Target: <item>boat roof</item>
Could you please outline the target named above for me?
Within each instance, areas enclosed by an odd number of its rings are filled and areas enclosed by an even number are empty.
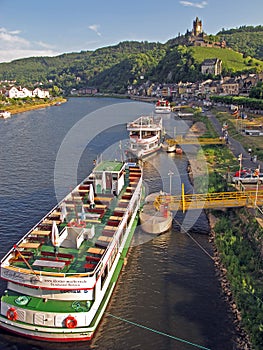
[[[124,163],[115,161],[103,161],[97,165],[96,166],[93,171],[94,172],[104,172],[102,171],[111,172],[118,172],[122,170],[122,169],[125,165]]]

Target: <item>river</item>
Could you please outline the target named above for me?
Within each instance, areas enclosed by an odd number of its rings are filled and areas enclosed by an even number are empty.
[[[28,340],[12,335],[0,333],[0,348],[13,350],[78,349],[120,350],[125,349],[156,350],[187,350],[196,349],[229,350],[235,349],[234,340],[235,335],[228,307],[222,294],[213,261],[208,255],[213,254],[208,235],[209,227],[205,214],[201,211],[190,211],[185,214],[175,213],[172,230],[156,237],[145,234],[138,227],[125,265],[107,311],[91,344],[84,343],[72,344],[58,344],[44,343]],[[119,99],[103,98],[70,98],[66,104],[18,114],[7,120],[0,120],[1,151],[0,156],[0,230],[1,238],[0,253],[1,259],[17,240],[23,235],[73,187],[90,172],[94,161],[102,152],[104,157],[123,158],[127,138],[126,123],[135,119],[138,115],[151,113],[154,109],[152,104]],[[150,157],[144,162],[144,182],[148,193],[164,190],[168,192],[172,186],[172,193],[178,193],[183,182],[187,193],[191,188],[186,171],[191,150],[186,150],[183,156],[161,152]],[[165,126],[169,132],[184,132],[188,127],[186,123],[175,122],[173,116],[164,118]],[[2,280],[0,286],[2,293],[6,284]]]

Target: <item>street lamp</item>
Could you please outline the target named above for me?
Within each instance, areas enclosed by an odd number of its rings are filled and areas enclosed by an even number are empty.
[[[259,183],[259,179],[260,167],[260,163],[258,166],[258,169],[256,169],[256,174],[258,178],[257,183],[256,190],[255,201],[254,205],[256,208],[257,204],[258,191]]]
[[[170,178],[170,196],[171,194],[172,180],[172,175],[174,175],[174,174],[170,169],[168,175]]]
[[[239,177],[241,177],[242,163],[242,153],[238,156],[239,164]]]

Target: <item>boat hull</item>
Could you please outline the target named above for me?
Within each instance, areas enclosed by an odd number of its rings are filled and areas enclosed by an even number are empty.
[[[68,342],[87,341],[91,340],[104,314],[116,284],[130,246],[131,241],[139,219],[138,211],[141,205],[142,177],[141,168],[134,163],[126,163],[114,161],[105,161],[96,165],[94,171],[53,209],[11,249],[1,261],[1,278],[7,281],[7,288],[1,298],[0,328],[12,333],[25,337],[38,340],[53,342]],[[64,215],[62,204],[69,208],[73,206],[74,210],[67,209],[67,221],[60,220],[63,224],[57,238],[60,250],[54,250],[55,242],[53,227],[57,217]],[[113,193],[102,193],[101,184],[103,171],[107,171],[105,186],[111,186]],[[48,225],[49,221],[53,230],[39,230],[40,224]],[[74,218],[79,216],[81,212],[82,221],[75,223]],[[99,212],[106,216],[104,221],[98,218]],[[98,192],[93,196],[93,183]],[[39,243],[38,237],[44,234]],[[79,196],[83,191],[85,196]],[[46,219],[52,217],[54,221]],[[28,240],[33,237],[34,241]],[[88,211],[83,210],[88,207]]]
[[[155,113],[160,114],[170,114],[171,112],[171,110],[169,109],[165,109],[161,110],[159,109],[155,109]]]
[[[141,214],[140,212],[140,222],[142,230],[147,233],[159,235],[158,234],[164,233],[170,230],[172,226],[172,216],[170,212],[167,217],[161,217],[148,215],[142,212]]]
[[[32,326],[21,323],[17,323],[9,320],[0,315],[0,328],[1,328],[11,333],[22,336],[28,338],[42,341],[53,342],[70,342],[91,341],[105,312],[105,311],[110,300],[123,266],[127,254],[129,249],[130,243],[138,223],[139,219],[137,214],[133,222],[123,250],[115,270],[112,277],[109,287],[106,292],[99,312],[96,317],[95,323],[91,326],[71,329],[61,328],[49,328],[40,326],[32,325]]]
[[[170,230],[172,226],[172,213],[165,208],[160,211],[156,210],[153,203],[156,197],[160,193],[155,193],[146,197],[145,202],[143,208],[140,212],[139,216],[140,220],[140,225],[143,231],[147,233],[154,234],[160,234],[166,232]]]
[[[131,149],[128,150],[128,154],[129,153],[133,156],[138,159],[143,159],[157,152],[161,149],[162,145],[160,143],[159,145],[149,150],[142,151],[140,150],[139,152],[131,150]]]

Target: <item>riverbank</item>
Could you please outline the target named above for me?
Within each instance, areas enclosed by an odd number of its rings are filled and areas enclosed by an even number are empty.
[[[216,233],[214,229],[216,224],[220,220],[207,209],[206,213],[210,227],[210,233],[209,240],[212,245],[213,251],[214,252],[213,257],[215,267],[216,275],[221,285],[222,297],[229,306],[229,316],[235,328],[235,350],[252,350],[253,348],[250,341],[248,333],[244,329],[242,322],[242,318],[240,310],[239,311],[232,293],[230,284],[227,277],[227,270],[220,257],[220,252],[218,249],[216,242]],[[214,148],[212,146],[210,152],[208,150],[210,146],[206,146],[204,153],[206,158],[207,165],[207,169],[203,169],[202,164],[197,158],[189,159],[188,169],[187,170],[190,181],[195,188],[196,192],[200,192],[198,186],[199,182],[198,179],[205,176],[209,176],[209,186],[213,187],[212,178],[215,174],[217,172],[222,175],[222,162],[232,161],[232,150],[230,149],[221,150],[221,152],[225,156],[220,160],[217,153],[214,152]],[[188,132],[190,133],[194,131],[197,136],[202,136],[206,131],[205,125],[201,123],[194,123]],[[226,182],[223,178],[222,176],[222,182]],[[207,170],[208,174],[204,171]],[[227,164],[225,164],[226,168]]]
[[[37,104],[26,103],[22,105],[16,105],[8,106],[5,110],[10,112],[11,114],[11,115],[20,113],[33,110],[44,108],[51,106],[56,106],[54,105],[61,104],[67,102],[67,99],[63,98],[55,98],[55,99],[45,102],[35,103]]]
[[[217,248],[215,241],[216,234],[214,229],[216,224],[218,220],[211,212],[206,212],[210,227],[210,243],[212,244],[214,252],[214,262],[216,270],[216,274],[219,281],[221,285],[221,288],[223,293],[223,297],[229,306],[231,311],[230,317],[232,318],[234,326],[236,330],[236,350],[253,350],[253,348],[249,338],[249,336],[242,326],[242,317],[240,312],[238,309],[232,293],[230,284],[227,277],[227,270],[223,264],[220,257],[220,253]]]

